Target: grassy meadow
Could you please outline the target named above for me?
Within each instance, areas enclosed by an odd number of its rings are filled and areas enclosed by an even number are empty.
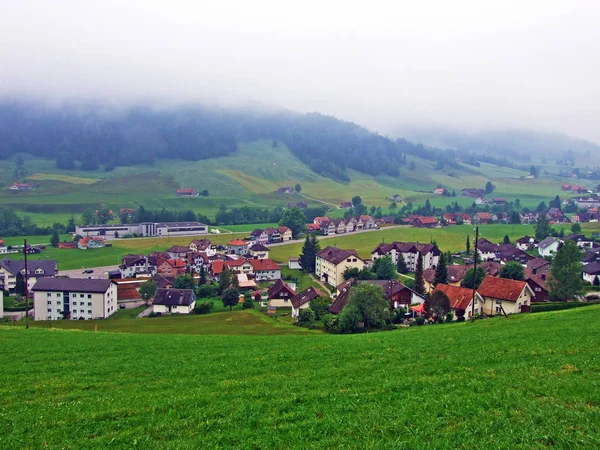
[[[600,445],[600,327],[600,305],[572,310],[497,318],[468,323],[415,327],[398,331],[342,336],[314,332],[304,335],[210,335],[210,325],[206,325],[206,335],[136,333],[140,329],[124,333],[89,332],[0,325],[1,364],[3,381],[0,385],[0,448],[142,448],[146,449],[203,448],[483,448],[568,448],[597,449]],[[188,329],[180,318],[121,322],[173,323],[164,332],[186,333]],[[208,316],[194,321],[199,330],[212,319]],[[233,322],[244,313],[228,314]],[[243,326],[232,322],[230,331]],[[228,317],[225,312],[212,317]]]

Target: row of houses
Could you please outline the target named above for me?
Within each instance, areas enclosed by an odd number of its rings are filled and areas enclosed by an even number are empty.
[[[276,243],[289,241],[293,239],[292,231],[288,227],[282,226],[276,227],[278,228],[272,227],[264,229],[257,229],[253,230],[250,234],[249,245],[257,244],[266,245]]]
[[[377,224],[374,218],[369,215],[361,215],[361,216],[344,219],[331,219],[325,216],[315,217],[312,224],[307,224],[307,231],[310,233],[316,233],[324,235],[328,235],[350,233],[356,231],[372,229],[377,228]]]

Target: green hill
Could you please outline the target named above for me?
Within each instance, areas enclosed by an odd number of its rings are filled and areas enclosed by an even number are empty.
[[[473,323],[438,325],[362,335],[250,336],[104,333],[0,327],[2,379],[0,397],[2,406],[0,448],[215,448],[527,448],[596,448],[600,447],[600,391],[597,380],[600,369],[600,307],[592,306],[573,310],[490,319]],[[242,311],[221,315],[225,318],[248,314]],[[201,334],[202,319],[195,321]]]

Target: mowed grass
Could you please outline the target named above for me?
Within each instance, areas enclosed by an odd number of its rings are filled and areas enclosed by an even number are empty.
[[[302,336],[216,336],[104,333],[0,327],[2,381],[0,385],[0,448],[222,448],[508,448],[598,448],[600,444],[600,306],[572,310],[499,318],[469,323],[417,327],[406,330],[349,336],[317,334]]]
[[[73,184],[80,184],[84,185],[93,184],[100,180],[97,178],[92,178],[80,177],[68,175],[61,174],[41,173],[35,173],[26,177],[27,179],[37,181],[45,180],[49,180],[60,181]]]
[[[112,316],[105,320],[75,321],[68,320],[60,321],[47,321],[33,322],[31,326],[38,328],[91,331],[95,330],[109,332],[154,334],[191,334],[214,335],[307,335],[321,332],[303,328],[284,325],[265,315],[256,310],[239,310],[212,313],[205,315],[178,315],[136,319],[132,317],[131,309],[118,310],[116,317]],[[138,315],[144,308],[140,307],[135,309]],[[18,324],[23,325],[22,321]]]

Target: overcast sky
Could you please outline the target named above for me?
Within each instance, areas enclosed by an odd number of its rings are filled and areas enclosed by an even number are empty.
[[[440,125],[466,130],[512,126],[564,132],[600,143],[600,0],[540,1],[390,1],[335,2],[319,1],[151,1],[48,1],[4,0],[0,15],[0,94],[29,95],[54,100],[98,100],[116,102],[183,102],[256,103],[330,114],[386,132],[397,126]]]

